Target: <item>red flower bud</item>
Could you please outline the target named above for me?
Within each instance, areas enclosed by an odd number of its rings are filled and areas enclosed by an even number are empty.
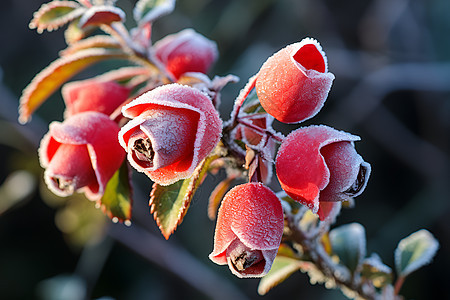
[[[48,133],[43,137],[39,150],[39,157],[41,166],[46,169],[44,176],[46,183],[51,191],[60,196],[69,196],[76,191],[85,193],[90,200],[98,200],[103,194],[107,183],[122,163],[125,155],[117,140],[117,135],[120,128],[104,114],[96,112],[83,112],[68,118],[63,123],[57,122],[52,122]]]
[[[88,79],[81,81],[76,81],[65,84],[62,89],[62,94],[66,105],[65,116],[67,118],[78,113],[86,111],[97,111],[107,115],[111,115],[117,107],[126,101],[130,93],[130,89],[119,84],[113,81],[102,81],[98,80]]]
[[[256,91],[262,107],[271,115],[278,120],[285,123],[297,123],[310,118],[317,114],[322,107],[325,101],[335,76],[327,71],[327,59],[319,43],[315,39],[305,38],[301,42],[289,45],[276,53],[265,62],[257,75],[256,86]]]
[[[169,84],[157,88],[142,95],[123,107],[122,111],[124,116],[133,119],[121,128],[119,135],[119,142],[128,153],[128,160],[135,169],[146,174],[151,180],[162,185],[169,185],[181,179],[188,178],[193,172],[196,167],[216,146],[221,136],[222,128],[222,122],[209,97],[196,89],[178,84]]]
[[[212,261],[220,265],[228,264],[232,273],[239,277],[262,277],[268,272],[278,251],[282,236],[284,224],[283,214],[281,204],[277,196],[267,187],[260,183],[247,183],[235,187],[226,194],[220,207],[215,231],[214,250],[209,256]]]
[[[208,39],[202,35],[196,32],[192,29],[185,29],[175,34],[169,35],[155,43],[154,47],[156,56],[166,67],[167,71],[171,73],[177,79],[183,74],[187,72],[197,72],[206,73],[218,57],[218,52],[216,43]]]
[[[310,208],[314,213],[318,213],[320,202],[332,202],[348,200],[362,193],[367,183],[371,168],[355,150],[353,142],[359,140],[359,137],[322,125],[320,126],[311,126],[298,129],[289,134],[281,145],[276,158],[276,172],[281,186],[289,196]],[[324,205],[321,209],[321,220],[326,217],[334,207],[329,205]]]

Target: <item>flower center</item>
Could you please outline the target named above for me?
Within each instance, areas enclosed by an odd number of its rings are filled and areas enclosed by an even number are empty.
[[[350,188],[343,192],[347,195],[353,197],[357,195],[361,192],[366,183],[368,179],[368,168],[366,165],[362,164],[361,163],[360,168],[357,177],[355,181],[350,187]]]
[[[138,159],[143,161],[152,162],[154,158],[155,154],[150,139],[146,138],[148,139],[138,139],[134,142],[133,149],[137,152],[136,155]]]
[[[233,267],[238,271],[243,271],[251,267],[264,260],[261,250],[253,250],[249,248],[243,244],[237,239],[232,242],[227,250],[227,256]]]
[[[71,179],[67,179],[60,177],[55,176],[50,179],[55,183],[55,187],[56,187],[60,190],[71,194],[73,193],[75,189],[75,185],[73,180]]]

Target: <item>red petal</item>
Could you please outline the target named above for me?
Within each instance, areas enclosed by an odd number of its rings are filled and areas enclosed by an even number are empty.
[[[323,105],[326,99],[334,78],[334,74],[327,72],[319,72],[314,69],[305,69],[296,62],[293,58],[299,58],[294,55],[304,47],[298,49],[302,42],[290,45],[276,53],[264,63],[259,72],[256,82],[256,90],[262,106],[268,113],[278,120],[285,123],[297,123],[308,119],[316,115]]]
[[[59,195],[69,195],[82,188],[89,185],[97,185],[97,181],[91,162],[88,151],[85,145],[74,145],[62,144],[53,156],[46,170],[45,175],[46,183],[52,191]],[[69,184],[69,187],[65,189],[59,186],[59,182],[65,182]]]
[[[283,142],[278,152],[276,160],[276,172],[282,188],[294,199],[306,205],[316,213],[318,209],[319,191],[325,188],[329,181],[330,177],[330,173],[320,152],[321,148],[329,144],[342,141],[354,141],[360,138],[349,134],[326,126],[310,126],[308,127],[300,128],[290,133]]]
[[[200,34],[191,29],[187,29],[175,34],[167,36],[156,43],[155,44],[155,53],[158,59],[165,65],[167,70],[172,73],[175,78],[179,78],[183,74],[187,72],[197,72],[206,73],[217,58],[217,47],[215,43],[209,40]]]
[[[280,243],[283,230],[283,215],[280,202],[276,195],[268,188],[264,185],[260,183],[247,183],[235,187],[226,194],[219,209],[216,227],[215,244],[214,251],[210,254],[211,259],[217,255],[222,254],[235,237],[239,238],[247,247],[254,249],[266,250],[277,249]]]
[[[299,49],[293,56],[294,59],[303,66],[306,70],[315,70],[322,73],[326,72],[326,63],[322,54],[320,50],[313,44],[306,44]]]
[[[65,116],[66,118],[83,111],[97,111],[109,115],[113,113],[116,108],[126,101],[130,93],[130,89],[112,81],[104,82],[88,79],[90,80],[71,82],[63,86],[62,91],[63,96],[66,106]]]

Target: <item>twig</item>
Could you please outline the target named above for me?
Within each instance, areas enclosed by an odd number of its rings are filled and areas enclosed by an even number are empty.
[[[356,293],[360,297],[364,299],[373,300],[377,299],[378,296],[373,286],[367,284],[355,279],[349,274],[347,269],[341,268],[330,260],[331,259],[324,250],[320,242],[320,236],[308,237],[297,227],[298,224],[294,221],[295,219],[291,214],[287,214],[287,222],[291,232],[290,237],[297,243],[301,245],[303,251],[311,260],[318,269],[327,277],[333,279],[337,286],[346,288]]]
[[[224,280],[194,259],[190,254],[180,248],[176,247],[152,234],[142,229],[135,224],[127,228],[119,224],[113,224],[108,233],[113,238],[151,262],[176,275],[192,286],[212,299],[222,300],[231,299],[247,299],[247,297],[225,280]]]

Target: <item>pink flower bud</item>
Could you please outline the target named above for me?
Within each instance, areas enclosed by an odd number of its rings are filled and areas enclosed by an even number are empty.
[[[281,241],[284,225],[284,221],[281,203],[275,194],[267,187],[260,183],[247,183],[235,187],[226,194],[220,207],[215,231],[214,248],[209,257],[215,263],[221,265],[228,265],[233,274],[239,277],[262,277],[269,271],[276,255]]]
[[[177,79],[183,74],[187,72],[197,72],[206,73],[218,57],[218,52],[216,43],[208,39],[202,35],[196,32],[192,29],[185,29],[175,34],[169,35],[155,43],[154,47],[156,56],[165,66],[167,71],[171,73]]]
[[[83,112],[70,117],[63,122],[52,122],[48,133],[43,137],[39,150],[39,157],[41,166],[46,169],[44,175],[45,181],[51,191],[60,196],[68,196],[76,192],[84,192],[89,200],[99,200],[103,194],[107,183],[122,163],[125,155],[117,140],[117,135],[120,128],[104,114],[96,112]]]
[[[104,81],[89,79],[81,81],[76,81],[65,84],[62,89],[62,94],[66,105],[65,116],[67,118],[78,113],[86,111],[95,111],[103,113],[107,115],[111,115],[117,107],[126,101],[130,94],[130,89],[119,84],[113,81]]]
[[[221,136],[222,128],[222,122],[209,97],[196,89],[178,84],[169,84],[157,88],[142,95],[123,107],[122,111],[124,116],[133,119],[121,128],[119,135],[119,141],[123,148],[127,151],[130,164],[137,170],[144,173],[153,181],[162,185],[169,185],[181,179],[188,178],[193,172],[196,167],[216,146]]]
[[[327,61],[326,57],[319,43],[315,39],[306,38],[300,42],[292,44],[282,49],[269,58],[263,65],[257,75],[256,86],[257,94],[263,108],[271,115],[278,120],[285,123],[297,123],[308,119],[316,115],[323,105],[325,101],[334,79],[334,75],[328,72]]]
[[[288,135],[281,145],[276,158],[276,172],[281,186],[289,196],[310,208],[314,213],[318,212],[320,204],[324,202],[334,202],[348,200],[362,193],[367,183],[371,168],[356,151],[353,142],[358,141],[359,137],[322,125],[320,126],[311,126],[297,129]],[[325,218],[336,207],[331,205],[324,205],[321,209],[321,219]]]

